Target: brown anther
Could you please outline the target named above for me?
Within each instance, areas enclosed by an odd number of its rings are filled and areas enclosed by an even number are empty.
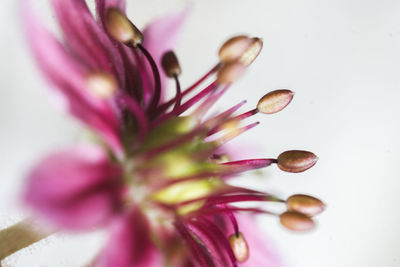
[[[311,218],[304,214],[298,212],[292,211],[286,211],[280,215],[280,223],[286,228],[293,231],[307,231],[311,230],[315,227],[315,223]]]
[[[257,106],[258,111],[265,114],[272,114],[280,111],[286,107],[291,101],[293,98],[294,94],[292,91],[285,89],[279,89],[281,90],[276,90],[268,93],[261,98],[258,103]]]
[[[243,262],[247,260],[249,256],[249,248],[247,242],[242,233],[239,232],[238,234],[235,233],[229,236],[229,242],[236,259],[239,262]]]
[[[241,57],[240,55],[239,62],[240,62],[246,66],[248,66],[257,58],[261,51],[263,46],[263,42],[262,39],[255,37],[253,38],[251,38],[251,43],[250,45],[242,55]]]
[[[181,70],[179,62],[174,52],[173,51],[169,51],[165,53],[164,54],[162,57],[161,63],[164,71],[167,76],[171,78],[172,78],[181,74]]]
[[[116,8],[108,8],[106,16],[106,26],[109,34],[116,40],[127,45],[135,47],[143,42],[143,35],[140,31],[121,11]]]
[[[235,81],[244,73],[245,67],[244,65],[238,62],[232,62],[225,65],[218,71],[217,76],[216,82],[221,85],[229,84]]]
[[[289,197],[286,202],[287,209],[290,211],[296,211],[307,215],[308,216],[314,216],[322,212],[325,208],[325,207],[324,203],[320,200],[314,197],[306,195],[301,194],[297,194]]]
[[[312,167],[317,162],[318,158],[316,155],[311,152],[299,150],[293,150],[289,151],[286,151],[282,153],[278,156],[277,162],[279,168],[284,171],[288,172],[297,173],[302,172]]]
[[[241,57],[251,45],[252,43],[252,39],[244,35],[240,35],[231,38],[224,43],[221,47],[218,53],[219,58],[222,63],[227,63],[235,61]]]
[[[86,80],[86,84],[89,92],[93,95],[99,98],[104,99],[110,98],[110,97],[114,95],[117,90],[118,86],[118,84],[114,76],[106,72],[95,72],[88,75]]]

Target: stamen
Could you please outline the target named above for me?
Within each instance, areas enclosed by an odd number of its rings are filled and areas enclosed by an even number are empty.
[[[233,227],[234,231],[236,236],[239,236],[240,232],[239,233],[239,228],[238,223],[233,213],[234,212],[228,212],[227,215],[229,218]],[[223,207],[227,208],[227,205],[224,204]]]
[[[143,36],[139,29],[120,11],[116,8],[108,8],[106,16],[106,27],[109,34],[116,40],[126,45],[135,47],[143,42]]]
[[[181,68],[177,58],[174,52],[173,51],[169,51],[165,53],[164,54],[161,61],[163,69],[165,73],[168,77],[172,78],[181,74]]]
[[[174,110],[178,108],[180,105],[182,97],[181,88],[178,77],[181,73],[181,68],[177,58],[174,52],[172,51],[167,51],[162,57],[162,61],[161,59],[162,66],[167,77],[173,78],[175,80],[176,86],[176,100],[174,108]]]
[[[96,73],[91,73],[87,78],[86,83],[87,81],[87,87],[90,93],[96,97],[100,98],[101,99],[107,99],[113,96],[117,90],[118,86],[118,82],[116,80],[114,76],[106,72],[94,72]]]
[[[181,114],[187,110],[194,105],[211,92],[212,92],[218,88],[218,85],[214,82],[208,86],[196,95],[194,96],[183,104],[178,107],[180,108],[175,109],[168,113],[160,117],[156,120],[153,123],[154,126],[158,125],[169,118],[173,116],[177,116]]]
[[[149,110],[151,110],[155,109],[158,105],[161,95],[161,81],[159,71],[157,65],[151,55],[141,44],[137,44],[137,46],[141,52],[142,52],[149,63],[151,67],[153,73],[154,79],[154,91],[151,103],[150,102]]]
[[[222,64],[218,63],[209,71],[202,77],[199,80],[189,87],[182,92],[182,97],[186,96],[188,94],[198,87],[200,84],[210,76],[220,69],[221,65]],[[173,104],[176,102],[176,97],[174,97],[174,98],[163,104],[158,107],[154,113],[153,117],[155,117],[160,114],[166,110]]]
[[[234,83],[233,82],[235,81],[244,73],[245,67],[242,63],[237,62],[233,62],[225,65],[219,70],[217,74],[217,78],[216,82],[221,85]]]
[[[289,197],[286,202],[287,208],[290,211],[296,211],[307,215],[311,217],[316,215],[322,212],[325,208],[325,204],[320,200],[314,197],[306,195],[301,194],[297,194]]]
[[[240,172],[256,169],[263,168],[267,167],[274,163],[278,163],[276,159],[250,159],[246,160],[243,160],[227,162],[220,165],[224,166],[228,166],[234,170]]]
[[[283,226],[288,229],[294,231],[308,231],[314,228],[315,227],[315,223],[311,218],[306,215],[305,214],[293,211],[286,211],[280,215],[280,221]]]
[[[243,35],[239,35],[231,38],[224,43],[221,47],[218,53],[219,58],[221,62],[226,63],[232,62],[235,61],[241,57],[251,45],[252,43],[252,39],[247,36]]]
[[[239,59],[238,61],[247,67],[248,66],[257,58],[261,51],[262,50],[263,44],[262,40],[259,38],[256,37],[251,39],[252,40],[251,44],[248,48]]]
[[[290,151],[286,151],[280,154],[277,159],[278,163],[278,167],[283,171],[295,173],[302,172],[314,166],[318,159],[316,155],[311,152],[299,150],[292,150]]]
[[[135,99],[129,96],[121,96],[119,100],[124,105],[131,111],[134,117],[137,120],[139,132],[138,140],[138,144],[142,141],[149,130],[149,124],[146,115]]]
[[[178,77],[179,76],[174,76],[174,78],[176,86],[176,101],[175,105],[173,109],[174,110],[178,109],[180,107],[181,103],[182,96],[180,83]]]
[[[233,252],[237,261],[241,263],[245,261],[249,258],[249,248],[246,240],[241,232],[237,233],[239,234],[233,234],[229,236],[229,242]]]
[[[214,141],[213,142],[220,146],[224,144],[238,136],[243,133],[251,129],[259,124],[259,122],[256,122],[240,128],[238,128],[226,134]]]
[[[290,103],[293,98],[294,94],[292,91],[284,89],[280,89],[282,90],[276,90],[268,93],[261,98],[258,103],[257,106],[258,111],[265,114],[272,114],[280,111],[284,108]]]

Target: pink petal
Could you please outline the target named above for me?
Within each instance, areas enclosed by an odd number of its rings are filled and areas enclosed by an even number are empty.
[[[188,9],[184,9],[184,10],[178,13],[170,14],[159,18],[150,23],[143,31],[144,39],[144,45],[153,57],[159,68],[161,70],[161,57],[166,51],[171,50],[175,47],[177,40],[182,29],[183,24],[188,14]],[[165,84],[167,78],[163,71],[160,70],[162,88],[165,88]],[[150,74],[152,74],[151,70],[149,67],[147,71]]]
[[[248,243],[250,251],[250,255],[248,260],[240,265],[240,267],[252,267],[256,266],[271,267],[279,267],[283,266],[282,262],[277,254],[276,250],[273,245],[268,239],[268,238],[258,226],[253,217],[248,215],[239,214],[235,216],[238,221],[240,230],[244,235]]]
[[[68,1],[60,0],[52,0],[53,6],[60,24],[63,30],[64,35],[68,48],[83,62],[92,69],[106,71],[115,75],[118,79],[123,87],[125,82],[125,72],[124,70],[121,56],[103,29],[98,25],[87,6],[85,0],[72,0]]]
[[[125,214],[114,221],[111,227],[111,234],[110,239],[105,249],[97,260],[96,266],[107,267],[133,267],[156,267],[163,266],[161,253],[156,247],[151,239],[150,227],[146,217],[141,212],[138,207],[134,207],[129,214]]]
[[[28,205],[55,224],[64,228],[73,229],[82,229],[96,226],[104,222],[117,210],[120,204],[121,184],[122,172],[120,168],[110,162],[104,150],[100,147],[87,145],[66,150],[50,155],[40,162],[29,174],[24,198]]]
[[[88,70],[87,66],[80,61],[73,55],[52,35],[45,29],[31,11],[31,7],[24,1],[23,12],[24,24],[28,41],[32,49],[38,65],[47,79],[58,91],[66,100],[65,103],[68,103],[68,110],[72,115],[99,132],[99,133],[115,151],[121,151],[121,146],[119,139],[119,122],[111,108],[107,102],[94,97],[86,90],[86,77]]]

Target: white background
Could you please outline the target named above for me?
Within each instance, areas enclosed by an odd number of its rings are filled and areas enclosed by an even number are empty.
[[[244,99],[248,99],[247,109],[251,108],[266,91],[279,88],[289,88],[296,92],[295,99],[287,109],[273,116],[256,116],[262,123],[237,141],[259,147],[252,157],[274,157],[287,149],[305,149],[315,152],[320,159],[316,166],[307,172],[295,175],[284,173],[273,167],[264,173],[264,178],[248,177],[246,182],[286,197],[293,193],[301,192],[318,196],[328,204],[327,211],[318,218],[318,228],[310,234],[292,234],[281,228],[275,219],[262,217],[260,223],[269,235],[288,266],[299,267],[351,267],[400,266],[400,219],[398,205],[400,201],[400,130],[399,123],[400,105],[400,2],[396,0],[246,0],[192,1],[192,10],[177,50],[183,69],[182,83],[186,85],[197,78],[215,63],[217,49],[226,38],[238,33],[246,33],[264,38],[264,51],[246,74],[219,103],[221,107],[227,107]],[[28,167],[46,153],[61,146],[73,143],[78,134],[78,125],[59,112],[51,105],[46,93],[46,87],[30,57],[22,35],[16,0],[1,0],[0,9],[0,226],[7,226],[25,215],[17,203],[19,190]],[[19,253],[8,260],[10,266],[82,266],[100,246],[101,232],[90,235],[59,235]],[[185,1],[171,0],[132,1],[128,1],[130,16],[140,28],[152,18],[166,12],[178,10],[187,5]],[[45,12],[45,0],[36,1],[40,11]],[[54,26],[54,19],[48,15],[47,20]]]

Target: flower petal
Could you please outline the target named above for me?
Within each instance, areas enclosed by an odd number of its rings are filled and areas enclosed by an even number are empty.
[[[154,59],[157,64],[158,68],[161,69],[161,60],[163,53],[174,48],[177,40],[182,29],[183,24],[188,14],[188,9],[184,9],[184,10],[177,13],[166,15],[155,20],[145,27],[143,32],[144,38],[144,45],[150,53]],[[164,72],[160,72],[162,88],[165,88],[165,84],[167,77]],[[152,73],[150,68],[146,71],[151,74]]]
[[[104,30],[98,25],[86,4],[85,0],[72,0],[68,1],[60,0],[52,0],[52,3],[60,24],[63,30],[65,40],[69,49],[82,61],[92,69],[104,71],[114,74],[118,79],[123,88],[125,81],[125,73],[120,53],[118,51]]]
[[[106,247],[97,260],[95,266],[108,267],[118,266],[119,267],[129,267],[133,266],[138,267],[151,267],[162,266],[162,254],[156,247],[151,239],[150,227],[146,217],[141,212],[138,207],[134,207],[129,214],[125,214],[115,220],[111,226],[111,235]]]
[[[111,163],[103,149],[99,147],[86,145],[62,151],[51,155],[44,159],[29,173],[25,196],[26,203],[39,213],[57,225],[69,229],[82,229],[96,226],[106,221],[116,209],[120,203],[122,170]]]
[[[66,100],[68,111],[74,116],[97,131],[115,151],[121,151],[121,146],[119,139],[119,123],[117,118],[109,105],[106,101],[94,97],[87,91],[87,78],[88,68],[72,54],[52,35],[47,31],[36,17],[31,10],[31,6],[24,2],[23,11],[24,24],[28,41],[32,49],[38,65],[44,74],[47,80],[56,88],[60,95]]]

